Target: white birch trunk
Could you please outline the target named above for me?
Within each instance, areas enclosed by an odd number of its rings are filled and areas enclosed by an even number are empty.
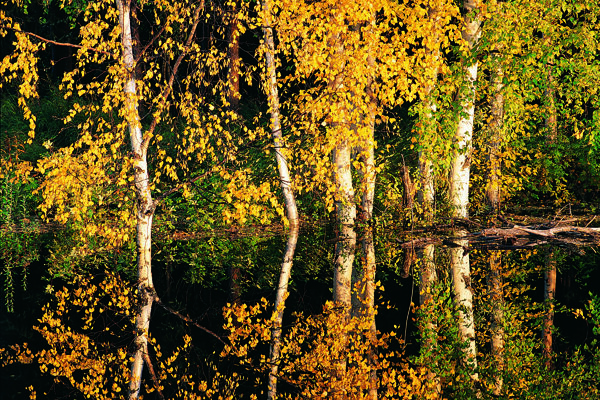
[[[151,195],[149,184],[150,183],[147,161],[147,150],[144,143],[138,109],[136,87],[134,71],[135,67],[131,29],[130,1],[117,0],[123,50],[123,62],[126,69],[129,73],[124,89],[126,100],[126,118],[128,123],[133,159],[134,178],[137,203],[137,254],[139,307],[135,319],[135,331],[136,335],[132,357],[131,373],[129,388],[129,399],[137,399],[139,395],[144,362],[144,357],[148,351],[148,336],[151,312],[155,294],[152,278],[151,263],[151,237],[152,223],[155,205]]]
[[[475,83],[477,79],[478,63],[473,54],[468,54],[463,66],[464,82],[459,90],[460,108],[458,122],[455,137],[455,148],[451,170],[450,185],[450,198],[454,217],[468,218],[469,192],[470,168],[475,107],[474,103],[476,88]],[[481,34],[480,26],[481,22],[476,14],[479,3],[477,0],[464,0],[464,8],[466,13],[462,36],[471,53],[478,41]]]
[[[467,240],[457,240],[453,241],[460,247],[452,247],[450,250],[454,291],[454,302],[457,309],[460,339],[464,342],[465,346],[463,353],[463,363],[468,369],[472,381],[475,382],[479,380],[477,370],[477,352],[475,338],[475,329],[473,305],[473,293],[471,285],[469,254],[463,250],[469,245]]]
[[[356,216],[356,206],[354,202],[354,190],[352,181],[351,166],[351,149],[346,138],[341,138],[334,153],[335,173],[335,180],[338,198],[336,202],[338,228],[339,232],[335,250],[333,294],[333,299],[345,308],[346,314],[350,317],[352,302],[351,298],[352,272],[355,254],[356,238],[356,233],[354,227]]]
[[[363,286],[360,291],[361,305],[365,310],[364,314],[372,318],[369,335],[371,344],[376,341],[377,331],[374,312],[375,304],[375,290],[376,258],[372,223],[376,176],[374,152],[374,127],[375,119],[374,104],[371,103],[369,113],[365,121],[369,129],[361,154],[363,162],[361,173],[362,194],[361,199],[361,221],[365,226],[361,242],[363,254],[362,266]],[[369,378],[369,389],[368,400],[377,400],[376,349],[371,345],[368,354],[368,362],[372,369]],[[373,58],[369,57],[369,63],[374,64]]]
[[[463,62],[464,81],[459,91],[460,108],[458,122],[454,141],[455,147],[451,169],[450,184],[450,199],[453,217],[457,218],[468,218],[470,167],[470,161],[472,145],[474,116],[475,83],[477,78],[478,66],[473,50],[478,41],[481,34],[479,18],[477,14],[477,7],[481,4],[476,0],[464,0],[465,17],[462,36],[469,52]],[[473,294],[471,285],[469,253],[465,250],[468,246],[468,240],[456,240],[455,243],[460,247],[454,247],[450,249],[454,289],[454,298],[458,313],[460,337],[465,342],[464,363],[469,369],[472,382],[478,381],[479,377],[477,371],[477,356],[473,307]],[[456,232],[461,237],[465,232]]]
[[[265,87],[268,95],[272,134],[281,187],[284,199],[287,218],[290,226],[290,230],[282,263],[275,303],[275,319],[273,323],[270,351],[270,358],[271,366],[268,383],[268,393],[267,398],[271,400],[276,398],[277,392],[277,377],[281,345],[281,328],[287,291],[293,263],[293,258],[297,242],[299,230],[298,212],[292,186],[282,135],[280,117],[280,112],[275,59],[275,48],[271,23],[271,5],[269,0],[263,0],[262,4],[264,15],[264,26],[263,31],[265,43],[266,83]]]

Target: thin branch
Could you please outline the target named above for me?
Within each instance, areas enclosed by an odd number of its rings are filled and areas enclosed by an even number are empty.
[[[167,25],[165,24],[164,24],[154,37],[148,42],[140,52],[135,60],[135,64],[137,64],[141,58],[152,44],[157,40],[164,31]]]
[[[154,207],[158,206],[165,198],[174,193],[178,191],[185,185],[194,183],[199,180],[204,178],[214,172],[214,169],[212,169],[207,171],[203,174],[189,180],[181,183],[167,191],[163,193],[158,197],[154,201]],[[215,167],[221,165],[225,162],[225,158],[218,163],[217,163]]]
[[[173,314],[187,322],[202,330],[211,335],[221,342],[224,345],[226,345],[225,341],[219,336],[217,334],[193,321],[190,317],[184,315],[164,304],[158,297],[155,297],[155,302],[157,303],[167,311]]]
[[[144,352],[143,355],[144,360],[146,364],[152,379],[155,387],[161,400],[165,400],[165,398],[160,388],[159,382],[155,373],[152,362],[151,361],[148,352]]]
[[[204,6],[206,1],[202,0],[194,13],[194,21],[183,50],[177,59],[173,67],[172,72],[166,87],[163,92],[161,102],[158,106],[159,110],[163,109],[167,101],[167,99],[172,89],[173,83],[179,67],[184,57],[188,54],[200,17],[200,13]],[[142,143],[142,147],[143,151],[146,151],[153,133],[158,124],[159,115],[156,115],[153,120],[149,129],[146,133]]]
[[[113,54],[106,51],[100,50],[95,48],[89,47],[68,43],[63,42],[59,42],[49,39],[43,37],[36,34],[11,27],[3,25],[0,25],[0,29],[8,29],[18,33],[27,34],[25,35],[31,36],[40,40],[47,43],[53,44],[59,46],[67,47],[71,47],[81,49],[88,50],[109,56]]]

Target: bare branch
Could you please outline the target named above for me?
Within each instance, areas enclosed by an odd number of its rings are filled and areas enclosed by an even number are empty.
[[[87,47],[70,43],[60,42],[45,38],[36,34],[18,29],[9,26],[1,25],[0,29],[8,29],[18,33],[22,33],[40,40],[47,43],[53,44],[58,46],[69,47],[87,50],[102,54],[109,56],[112,55],[111,53],[91,47]]]
[[[173,314],[187,322],[202,330],[211,335],[221,342],[224,345],[226,345],[225,341],[219,336],[217,334],[193,321],[190,317],[184,315],[164,304],[158,297],[155,297],[155,301],[162,307],[167,311]]]

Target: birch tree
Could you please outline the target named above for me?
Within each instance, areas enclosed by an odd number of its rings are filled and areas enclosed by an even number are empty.
[[[74,144],[57,150],[38,161],[36,168],[42,180],[39,192],[43,199],[40,210],[45,219],[68,225],[77,233],[79,247],[73,250],[85,255],[99,249],[106,250],[116,249],[128,242],[134,232],[137,250],[137,289],[138,301],[135,316],[128,398],[134,399],[140,396],[144,364],[152,370],[148,350],[150,318],[153,303],[158,299],[152,277],[152,228],[155,211],[165,197],[177,191],[189,196],[191,182],[200,178],[189,178],[190,161],[217,166],[208,173],[218,173],[218,159],[228,159],[222,154],[236,147],[231,133],[224,129],[221,117],[228,114],[215,112],[215,105],[207,105],[204,97],[195,94],[193,90],[204,86],[209,78],[217,74],[225,54],[214,49],[204,52],[195,40],[197,25],[206,18],[204,2],[153,2],[151,11],[144,10],[144,4],[138,4],[137,13],[145,12],[151,22],[148,28],[151,36],[147,44],[136,43],[132,30],[132,2],[127,0],[89,2],[82,12],[81,40],[79,44],[57,43],[77,49],[77,67],[64,75],[60,89],[66,98],[75,98],[68,116],[58,116],[67,124],[77,117],[79,134]],[[18,46],[3,62],[3,66],[14,57],[29,57],[35,66],[35,47]],[[33,38],[43,44],[48,40],[37,34],[21,31],[11,21],[7,28],[18,31],[21,38]],[[183,131],[175,130],[177,125],[169,113],[173,110],[186,122]],[[181,72],[184,62],[197,66],[184,77]],[[151,115],[144,120],[139,112],[142,102]],[[156,60],[161,57],[169,66],[167,75]],[[32,129],[31,138],[35,135],[35,115],[29,115]],[[227,95],[219,93],[212,99],[216,104]],[[176,139],[166,144],[162,141],[166,134]],[[81,102],[87,95],[96,101]],[[179,91],[173,90],[176,79],[179,83]],[[29,93],[33,94],[34,85],[28,84]],[[2,23],[10,22],[2,15]],[[148,156],[152,148],[152,164]],[[88,74],[90,70],[104,72]],[[202,117],[200,110],[208,111]],[[157,196],[157,186],[162,189]]]
[[[453,218],[468,218],[470,169],[475,107],[475,95],[478,66],[475,49],[481,34],[480,2],[476,0],[465,0],[463,5],[465,14],[462,35],[464,41],[465,53],[463,60],[463,80],[458,93],[460,103],[457,127],[454,142],[455,149],[452,160],[449,193]],[[464,240],[455,240],[457,246],[450,249],[455,299],[458,315],[459,332],[462,339],[465,343],[464,356],[464,361],[471,371],[470,375],[473,382],[478,381],[479,377],[477,371],[477,354],[475,338],[475,325],[473,307],[473,293],[471,285],[469,254],[467,249],[468,241]]]
[[[276,51],[272,23],[272,3],[268,0],[262,0],[262,22],[264,39],[265,79],[264,85],[268,96],[271,128],[276,160],[278,168],[280,184],[285,205],[287,221],[290,228],[282,262],[274,309],[274,317],[269,360],[271,365],[268,381],[268,399],[275,399],[277,394],[277,377],[281,343],[281,333],[285,301],[288,291],[288,287],[299,230],[299,218],[288,163],[289,158],[284,144],[282,132],[276,63]]]

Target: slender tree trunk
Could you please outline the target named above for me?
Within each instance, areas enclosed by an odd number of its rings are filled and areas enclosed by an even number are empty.
[[[493,394],[496,396],[500,396],[502,392],[503,386],[504,364],[505,366],[504,349],[505,336],[504,325],[504,303],[503,284],[501,264],[501,253],[498,251],[491,251],[489,261],[489,270],[487,280],[489,295],[492,308],[491,319],[491,353],[496,367]]]
[[[454,301],[457,308],[460,339],[465,343],[464,356],[464,363],[470,372],[470,376],[473,382],[478,381],[479,377],[477,371],[477,352],[475,338],[475,326],[473,306],[473,291],[471,286],[470,265],[469,253],[465,250],[468,245],[468,240],[453,240],[458,246],[450,249],[454,291]]]
[[[374,151],[375,101],[371,98],[369,106],[369,111],[365,118],[365,122],[368,128],[368,135],[365,139],[361,154],[363,165],[361,169],[361,183],[362,189],[360,219],[364,225],[363,236],[361,242],[363,254],[362,264],[363,286],[359,292],[362,306],[366,310],[362,313],[372,319],[369,334],[371,343],[368,354],[368,360],[371,371],[369,378],[369,389],[368,400],[377,400],[377,365],[375,343],[377,339],[377,331],[374,311],[375,307],[375,288],[376,260],[373,227],[373,207],[374,203],[376,175]],[[374,67],[374,58],[369,54],[368,63]]]
[[[335,178],[338,196],[336,203],[338,230],[338,239],[336,243],[334,265],[335,263],[334,277],[333,296],[334,300],[344,307],[349,318],[350,317],[351,307],[351,295],[352,271],[355,254],[356,238],[356,233],[354,227],[356,216],[356,206],[354,202],[354,190],[352,181],[351,166],[351,149],[346,138],[341,138],[334,153],[335,173]]]
[[[504,72],[499,55],[494,55],[494,68],[492,72],[492,85],[494,92],[491,105],[491,120],[489,125],[490,137],[488,158],[489,166],[489,172],[486,190],[486,197],[488,204],[494,214],[498,213],[501,200],[501,161],[500,157],[501,145],[503,137],[503,128],[504,106],[503,82]]]
[[[459,91],[460,111],[455,137],[455,149],[453,157],[450,181],[450,198],[455,217],[468,218],[469,192],[470,169],[475,105],[474,105],[478,67],[478,63],[473,53],[474,48],[478,41],[481,34],[479,16],[475,15],[479,2],[475,0],[464,0],[464,8],[466,13],[462,36],[469,52],[463,62],[464,81]]]
[[[228,69],[228,94],[227,98],[232,111],[237,112],[239,107],[240,91],[240,68],[239,45],[239,34],[237,14],[238,10],[236,2],[230,2],[229,11],[227,31],[228,53],[229,68]]]
[[[553,363],[552,359],[553,355],[553,339],[554,317],[554,303],[556,288],[556,280],[557,274],[556,261],[556,257],[553,250],[549,250],[547,261],[547,267],[544,273],[544,299],[545,311],[543,321],[542,339],[543,345],[543,353],[545,361],[545,366],[548,368],[553,368]]]
[[[425,224],[429,225],[433,223],[435,203],[435,191],[433,165],[430,143],[436,134],[437,125],[435,116],[437,109],[433,95],[434,89],[437,83],[441,57],[440,50],[440,45],[442,38],[439,4],[433,2],[428,12],[428,18],[431,24],[431,34],[433,38],[428,48],[434,67],[429,78],[430,84],[425,88],[423,102],[424,109],[421,115],[422,127],[422,132],[420,136],[420,149],[418,153],[418,162],[419,180],[417,186],[417,198],[418,208]],[[441,394],[441,380],[434,371],[437,364],[436,358],[437,348],[437,324],[434,319],[435,311],[434,305],[433,288],[437,280],[437,274],[435,268],[435,246],[432,244],[418,250],[418,255],[421,260],[420,279],[420,302],[425,320],[421,327],[421,337],[424,338],[422,352],[432,355],[425,362],[429,370],[427,377],[428,388],[427,398],[439,398]]]
[[[554,300],[556,288],[556,258],[553,250],[549,250],[547,265],[544,275],[545,288],[544,293],[545,313],[543,323],[542,338],[545,363],[547,368],[553,368],[553,353],[552,349],[553,341],[554,311]],[[554,75],[551,67],[549,64],[547,75],[548,80],[545,95],[547,114],[545,122],[546,132],[546,141],[549,146],[553,146],[556,142],[558,133],[556,105],[556,90],[554,84]],[[544,170],[544,183],[548,184],[547,179],[547,171]],[[546,37],[545,41],[551,40]]]
[[[299,230],[298,214],[282,136],[280,114],[275,57],[275,49],[271,19],[271,4],[269,0],[262,0],[264,24],[263,31],[266,49],[265,54],[266,71],[267,75],[265,88],[268,95],[272,134],[281,187],[284,199],[286,214],[290,227],[288,238],[281,267],[280,277],[275,302],[275,319],[273,323],[272,336],[270,350],[270,357],[271,367],[268,385],[268,400],[276,399],[277,389],[277,377],[281,345],[281,328],[287,291],[293,263],[293,258],[298,238]]]
[[[137,207],[136,213],[137,221],[137,245],[138,291],[139,301],[135,319],[135,331],[136,335],[133,352],[128,396],[130,400],[139,399],[144,361],[148,364],[148,336],[152,306],[156,296],[152,278],[151,261],[151,239],[152,223],[156,204],[152,197],[147,159],[147,151],[150,139],[158,123],[158,118],[154,119],[146,134],[142,133],[136,84],[136,65],[133,53],[133,46],[131,20],[131,0],[116,0],[119,17],[123,50],[123,65],[129,74],[124,85],[125,101],[125,117],[127,121],[130,135]],[[164,107],[172,87],[175,75],[193,39],[199,21],[200,11],[205,7],[202,0],[194,12],[193,24],[183,50],[173,66],[169,81],[163,92],[160,107]],[[153,366],[149,365],[151,372]]]
[[[147,161],[147,149],[144,143],[138,109],[135,76],[135,68],[131,30],[130,1],[117,0],[123,50],[123,62],[126,69],[130,74],[125,84],[126,108],[125,112],[128,124],[134,165],[133,166],[135,177],[134,181],[137,200],[137,255],[139,304],[135,319],[135,329],[136,335],[132,357],[131,373],[129,389],[129,399],[135,399],[139,397],[144,361],[148,351],[148,336],[152,306],[155,298],[155,291],[152,280],[151,259],[151,235],[152,223],[155,206],[151,194],[149,183],[150,182]]]
[[[437,109],[433,96],[433,92],[437,83],[441,57],[440,52],[440,44],[442,39],[441,28],[441,17],[440,12],[437,6],[433,5],[428,11],[428,18],[431,24],[431,34],[433,38],[428,48],[433,65],[432,74],[429,78],[429,85],[426,86],[423,96],[424,110],[421,116],[422,124],[423,128],[420,137],[420,148],[418,156],[419,182],[417,186],[417,200],[420,206],[421,212],[427,223],[433,223],[433,215],[435,192],[435,188],[433,178],[433,161],[430,152],[429,144],[436,133],[437,126],[435,116]]]
[[[504,71],[501,61],[501,55],[497,52],[493,57],[493,65],[491,82],[493,93],[490,107],[491,119],[489,126],[490,135],[488,159],[489,164],[488,179],[486,190],[486,200],[493,214],[498,214],[501,200],[501,159],[500,154],[503,137],[504,105],[503,83]],[[501,253],[497,251],[491,251],[489,261],[489,269],[487,280],[489,295],[492,308],[491,321],[491,352],[496,368],[496,375],[494,381],[493,392],[494,396],[500,396],[503,389],[503,380],[505,360],[504,353],[505,334],[504,329],[504,303],[503,284],[501,264]]]
[[[425,320],[421,327],[421,336],[424,340],[422,346],[422,352],[431,355],[429,359],[425,361],[429,370],[427,375],[428,389],[432,391],[427,393],[428,398],[439,398],[441,395],[441,382],[439,377],[433,370],[437,364],[437,324],[435,321],[435,310],[434,286],[437,281],[437,275],[435,267],[435,245],[428,245],[419,251],[422,262],[420,274],[420,302]]]
[[[546,65],[546,73],[547,81],[543,101],[544,101],[546,116],[545,120],[546,136],[546,145],[547,149],[553,149],[556,144],[558,133],[556,101],[556,93],[555,80],[553,66],[549,61]],[[541,173],[541,183],[544,188],[548,190],[551,186],[550,178],[548,175],[548,171],[547,167],[549,163],[555,162],[554,157],[554,152],[550,151],[549,153],[551,158],[544,163]],[[552,45],[551,40],[548,36],[544,36],[543,40],[549,49]]]
[[[470,166],[473,133],[474,111],[474,103],[478,65],[473,50],[481,34],[479,17],[477,13],[479,4],[477,0],[464,0],[465,18],[462,35],[467,47],[468,53],[463,61],[463,68],[464,80],[459,92],[460,110],[455,139],[456,150],[454,151],[450,181],[450,199],[453,210],[453,217],[468,218]],[[472,382],[478,381],[479,377],[477,371],[477,353],[475,339],[475,330],[473,308],[473,294],[471,286],[470,265],[469,254],[466,250],[469,242],[465,240],[454,240],[458,246],[450,249],[454,288],[454,299],[458,311],[460,335],[466,346],[464,353],[464,363],[468,366]],[[456,232],[461,237],[465,232],[460,232]]]

